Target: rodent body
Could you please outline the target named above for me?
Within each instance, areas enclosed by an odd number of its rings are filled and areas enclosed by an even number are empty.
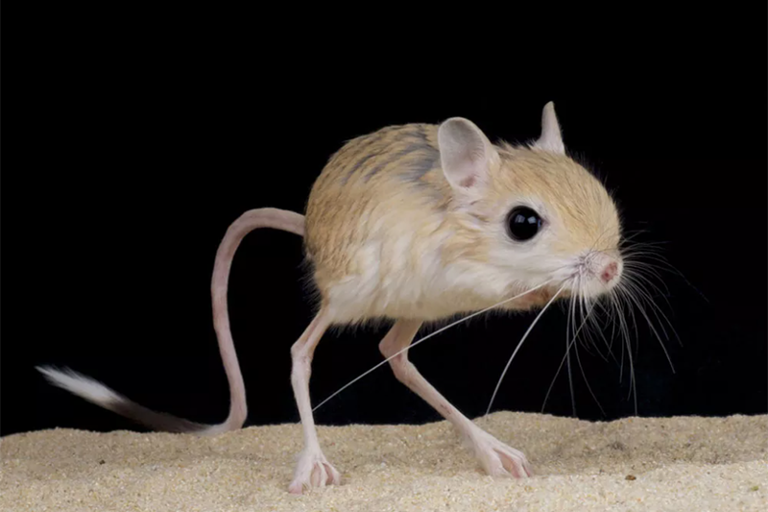
[[[311,190],[306,213],[306,250],[314,269],[314,281],[335,322],[348,323],[379,317],[437,320],[454,314],[486,308],[529,286],[548,271],[519,260],[539,254],[506,255],[512,250],[525,251],[526,247],[512,248],[504,227],[504,218],[517,201],[554,204],[565,231],[572,234],[552,248],[564,258],[552,258],[551,269],[573,253],[588,249],[602,234],[606,243],[616,243],[619,233],[612,202],[597,179],[565,155],[506,144],[494,147],[499,158],[489,168],[491,175],[483,201],[464,201],[456,196],[441,170],[437,125],[414,124],[389,127],[350,141],[330,159]],[[545,303],[552,294],[542,293],[506,304],[508,309],[525,309]],[[595,203],[598,216],[585,205]],[[527,270],[540,275],[525,276]]]
[[[622,230],[614,202],[600,182],[566,154],[552,103],[543,108],[541,137],[531,146],[494,145],[471,121],[455,117],[438,125],[414,124],[388,127],[350,141],[331,157],[314,184],[307,203],[306,215],[270,208],[248,211],[231,225],[218,248],[211,285],[215,329],[230,390],[230,412],[223,424],[203,425],[147,409],[90,378],[68,370],[39,368],[51,382],[92,402],[158,430],[212,435],[242,427],[247,415],[245,389],[229,327],[227,285],[232,259],[241,240],[254,229],[268,227],[305,236],[305,250],[319,298],[318,313],[291,350],[293,364],[291,380],[303,428],[304,446],[288,489],[293,493],[342,481],[322,452],[314,424],[309,395],[309,379],[312,356],[321,336],[332,325],[354,324],[382,317],[397,320],[379,346],[397,378],[449,420],[469,443],[484,470],[490,475],[524,477],[533,474],[524,455],[484,432],[440,395],[416,370],[405,353],[422,324],[461,313],[493,308],[518,310],[550,305],[557,297],[594,298],[609,292],[622,278],[623,261],[619,246]]]

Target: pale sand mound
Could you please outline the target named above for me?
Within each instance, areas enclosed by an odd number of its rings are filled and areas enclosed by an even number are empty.
[[[417,426],[373,426],[319,427],[319,435],[328,458],[342,474],[342,485],[316,490],[300,497],[286,493],[302,437],[299,425],[253,427],[212,438],[157,433],[143,434],[130,432],[96,433],[61,429],[8,436],[0,440],[2,467],[0,482],[0,511],[30,510],[161,511],[368,511],[601,510],[684,510],[689,511],[768,510],[768,416],[716,418],[629,419],[608,423],[596,423],[532,414],[497,413],[476,421],[494,435],[525,452],[538,475],[527,480],[493,479],[480,473],[477,465],[446,422]]]

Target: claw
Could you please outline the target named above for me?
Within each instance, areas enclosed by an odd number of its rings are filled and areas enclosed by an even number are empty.
[[[302,454],[296,467],[294,478],[289,487],[289,492],[296,494],[301,494],[305,491],[313,488],[324,487],[327,485],[336,485],[340,484],[340,475],[336,469],[327,461],[322,453],[311,453]]]
[[[481,430],[477,430],[472,436],[471,441],[475,452],[483,468],[489,475],[496,476],[504,476],[518,478],[524,478],[534,476],[530,465],[523,453],[499,441],[489,434]]]

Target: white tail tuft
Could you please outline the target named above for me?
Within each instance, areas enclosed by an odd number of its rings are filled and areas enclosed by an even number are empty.
[[[110,409],[112,405],[123,401],[126,399],[98,381],[67,368],[60,370],[47,366],[36,367],[45,377],[53,385],[66,390],[84,399],[106,408]]]

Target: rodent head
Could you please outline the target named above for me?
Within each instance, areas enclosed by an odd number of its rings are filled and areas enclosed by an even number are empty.
[[[520,301],[515,307],[539,305],[564,285],[562,295],[595,298],[613,289],[622,279],[623,262],[620,250],[621,226],[616,206],[604,186],[588,171],[566,155],[552,102],[543,108],[541,137],[529,147],[513,147],[507,144],[493,145],[476,125],[463,118],[448,119],[438,128],[438,141],[443,172],[452,189],[453,236],[446,242],[445,255],[451,263],[465,262],[473,270],[479,292],[492,298],[502,300],[549,281],[548,291]]]

